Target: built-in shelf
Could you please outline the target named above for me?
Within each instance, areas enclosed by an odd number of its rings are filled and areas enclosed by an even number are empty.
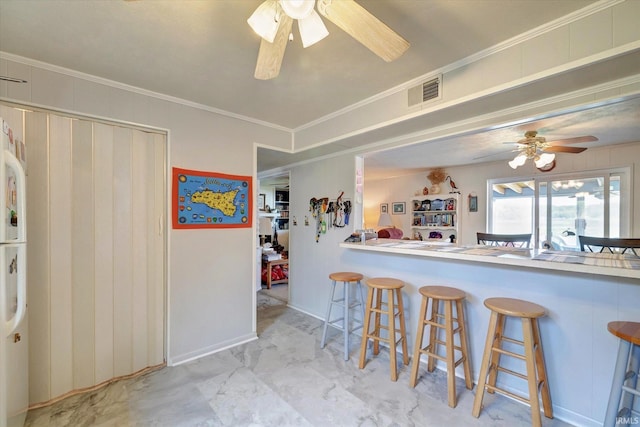
[[[411,224],[412,238],[420,240],[445,241],[451,241],[455,242],[459,233],[459,218],[458,214],[459,202],[458,194],[439,194],[433,195],[416,196],[409,201],[409,206],[411,210]]]

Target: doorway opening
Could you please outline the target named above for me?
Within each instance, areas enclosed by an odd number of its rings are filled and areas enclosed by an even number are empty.
[[[266,294],[287,303],[289,299],[289,260],[291,255],[289,242],[290,218],[290,172],[286,172],[270,176],[262,177],[259,182],[258,199],[258,230],[261,255],[260,284],[259,290]]]

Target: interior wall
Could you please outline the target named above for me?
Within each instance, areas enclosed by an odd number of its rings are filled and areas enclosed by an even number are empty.
[[[290,145],[290,133],[237,118],[233,118],[209,111],[205,107],[144,91],[132,89],[113,82],[106,84],[87,76],[68,70],[55,70],[45,64],[33,65],[0,59],[2,74],[17,76],[28,80],[28,84],[4,84],[0,86],[0,99],[88,116],[144,125],[164,130],[168,133],[168,166],[165,176],[171,176],[171,167],[254,176],[254,143],[266,146]],[[172,230],[170,226],[171,204],[166,204],[163,226],[168,232],[167,270],[168,274],[167,303],[168,333],[167,364],[175,364],[255,338],[255,273],[252,268],[243,268],[255,258],[255,228],[208,230]]]
[[[538,176],[543,178],[550,175],[622,167],[632,167],[632,212],[640,212],[640,176],[637,172],[640,168],[640,142],[610,147],[591,148],[580,154],[568,154],[558,153],[556,159],[556,168],[548,173],[539,172],[530,161],[515,170],[510,168],[506,161],[501,161],[449,168],[445,169],[455,182],[461,193],[461,210],[459,218],[461,230],[459,237],[459,244],[476,244],[476,232],[486,230],[487,216],[487,180],[497,178],[511,178],[515,180],[526,180]],[[427,178],[428,172],[377,180],[366,180],[366,160],[365,163],[365,181],[364,214],[365,223],[374,227],[377,222],[380,210],[380,204],[401,201],[408,202],[415,192],[431,185]],[[406,215],[391,215],[395,226],[402,229],[405,236],[411,236],[410,227],[411,216],[408,209]],[[471,193],[478,196],[478,212],[468,212],[468,197]],[[632,221],[632,236],[640,236],[640,220]],[[441,194],[446,195],[450,189],[448,183],[442,183]],[[632,219],[638,216],[632,214]]]
[[[339,243],[350,235],[359,222],[357,216],[359,202],[355,195],[356,161],[353,156],[345,155],[333,159],[305,164],[291,169],[290,211],[290,251],[292,255],[289,267],[289,279],[294,285],[290,287],[290,299],[289,304],[302,311],[323,318],[329,293],[328,273],[340,270],[340,260],[336,258]],[[344,191],[343,200],[351,201],[354,211],[349,220],[349,224],[342,228],[327,228],[326,234],[321,234],[316,242],[317,220],[312,215],[309,209],[311,198],[327,198],[334,200]],[[297,225],[292,225],[294,216],[297,220]]]

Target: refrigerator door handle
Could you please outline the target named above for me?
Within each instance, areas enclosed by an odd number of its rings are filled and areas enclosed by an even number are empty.
[[[16,205],[18,222],[17,227],[17,242],[26,242],[26,208],[25,210],[26,202],[26,179],[24,170],[19,160],[10,151],[5,149],[4,152],[5,162],[8,167],[15,171],[16,175],[17,203],[17,207]]]
[[[27,306],[26,277],[26,245],[22,244],[6,244],[0,246],[0,274],[5,274],[7,268],[6,263],[6,251],[8,247],[17,247],[17,306],[15,315],[10,319],[6,320],[5,325],[5,335],[8,337],[15,331],[25,317]]]

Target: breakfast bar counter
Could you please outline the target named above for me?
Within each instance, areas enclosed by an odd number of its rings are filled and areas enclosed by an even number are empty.
[[[604,419],[617,353],[618,342],[607,330],[608,322],[619,320],[640,321],[640,259],[634,256],[558,251],[545,251],[472,245],[466,246],[436,242],[406,240],[370,239],[365,242],[339,243],[339,266],[331,267],[362,273],[365,278],[390,277],[404,281],[403,295],[408,343],[413,347],[421,303],[420,286],[450,286],[466,292],[465,307],[472,375],[475,384],[478,379],[490,314],[483,301],[497,297],[522,299],[543,306],[547,315],[540,319],[540,327],[549,380],[554,417],[579,426],[601,426]],[[526,394],[526,384],[517,378],[499,378],[497,382],[510,391]],[[398,381],[408,381],[408,372],[400,370]],[[458,393],[460,398],[474,398],[463,394],[473,392],[463,389]],[[516,338],[523,331],[515,329],[506,331]],[[429,381],[424,366],[420,372],[423,381]],[[461,366],[455,373],[462,378]]]
[[[459,246],[450,243],[408,240],[371,239],[365,242],[349,243],[340,243],[341,247],[350,249],[446,259],[523,267],[538,269],[555,270],[589,274],[640,279],[640,258],[632,254],[613,254],[569,251],[539,250],[520,248],[477,245]]]

